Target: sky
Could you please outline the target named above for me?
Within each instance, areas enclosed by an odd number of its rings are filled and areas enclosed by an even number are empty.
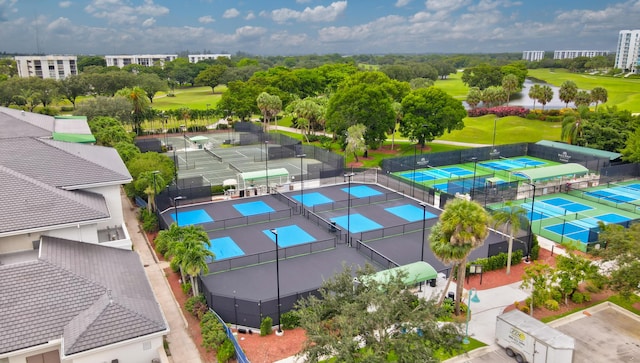
[[[619,30],[640,28],[640,0],[332,0],[4,0],[0,0],[0,52],[60,54],[173,54],[184,51],[191,53],[235,53],[240,51],[255,55],[350,54],[426,53],[475,53],[520,52],[524,50],[615,50]]]

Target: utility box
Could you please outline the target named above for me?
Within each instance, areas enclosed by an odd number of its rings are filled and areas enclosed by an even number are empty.
[[[497,317],[496,326],[496,343],[501,347],[505,349],[507,355],[514,358],[519,363],[525,362],[530,363],[572,363],[574,360],[575,339],[518,310],[513,310]]]

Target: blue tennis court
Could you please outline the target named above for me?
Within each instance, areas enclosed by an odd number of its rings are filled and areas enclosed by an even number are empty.
[[[383,228],[381,225],[365,217],[360,214],[351,214],[350,218],[349,220],[347,215],[338,217],[334,217],[330,219],[345,230],[347,230],[348,226],[350,227],[349,232],[353,233],[357,233],[371,230]]]
[[[441,178],[437,177],[422,171],[414,171],[416,172],[410,171],[412,172],[407,172],[399,174],[402,177],[413,180],[417,182],[429,181]]]
[[[199,210],[182,211],[178,211],[178,224],[180,227],[199,224],[204,223],[212,222],[214,221],[204,209],[197,209]],[[174,213],[169,214],[174,222],[176,219],[176,214]]]
[[[453,175],[461,177],[472,175],[473,175],[473,172],[459,167],[446,167],[448,168],[443,168],[441,169]]]
[[[290,225],[277,228],[278,238],[278,243],[279,247],[287,247],[316,241],[316,239],[301,228],[296,225]],[[275,235],[268,229],[262,232],[274,242],[275,242]]]
[[[524,165],[527,167],[532,167],[530,166],[536,167],[538,166],[548,164],[545,162],[541,161],[522,157],[521,158],[509,159],[511,160]]]
[[[631,220],[630,218],[617,214],[613,213],[607,213],[609,214],[600,215],[595,217],[593,217],[606,223],[620,223],[625,222]]]
[[[640,199],[640,190],[636,190],[636,189],[619,186],[615,187],[609,188],[609,190],[617,194],[631,197],[635,197],[636,199]]]
[[[318,192],[314,192],[310,193],[304,193],[302,196],[298,194],[291,197],[301,203],[303,198],[303,204],[306,206],[311,207],[316,205],[330,203],[335,201]]]
[[[248,216],[260,214],[270,213],[276,211],[268,205],[262,201],[257,201],[255,202],[244,203],[238,204],[234,204],[233,206],[238,212],[244,216]]]
[[[349,193],[357,198],[361,198],[379,195],[380,195],[384,194],[375,189],[368,186],[360,185],[362,186],[357,186],[349,188],[342,188],[341,190],[347,193]]]
[[[591,226],[591,223],[581,222],[582,225],[577,225],[579,220],[570,222],[557,224],[555,225],[544,227],[544,229],[559,235],[564,235],[567,239],[579,241],[583,243],[589,242],[589,227],[586,226]]]
[[[631,197],[622,195],[605,190],[597,190],[595,191],[585,192],[585,195],[591,196],[600,199],[606,200],[615,203],[624,203],[633,201],[638,199]]]
[[[563,208],[567,211],[572,213],[576,213],[594,209],[593,207],[584,204],[571,201],[560,197],[543,200],[544,203],[554,206]]]
[[[236,244],[231,237],[221,237],[223,238],[210,239],[211,245],[208,249],[215,254],[215,260],[219,260],[223,259],[236,257],[245,255],[244,251]]]
[[[554,206],[541,201],[535,201],[533,207],[533,212],[539,212],[544,215],[548,218],[549,217],[562,216],[566,214],[566,210],[562,207]],[[530,203],[524,203],[519,206],[531,212],[532,207]]]
[[[429,212],[426,212],[422,207],[418,207],[414,205],[408,204],[407,205],[385,208],[386,211],[410,222],[421,221],[423,218],[423,213],[425,218],[425,219],[429,219],[437,217],[437,216]]]

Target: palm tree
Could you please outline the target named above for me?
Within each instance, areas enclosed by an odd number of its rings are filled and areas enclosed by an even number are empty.
[[[588,106],[591,104],[592,100],[591,94],[587,91],[581,90],[579,91],[578,91],[575,98],[574,103],[577,107],[584,106]]]
[[[520,85],[517,76],[516,76],[512,74],[508,74],[503,77],[502,83],[502,87],[506,93],[507,96],[506,101],[507,106],[509,105],[510,95],[514,93],[517,89],[518,90]]]
[[[603,103],[607,102],[608,98],[608,93],[606,89],[602,87],[596,87],[591,90],[590,96],[591,94],[591,99],[595,104],[595,110],[597,111],[598,104],[601,102]]]
[[[143,120],[145,116],[145,113],[150,103],[145,91],[140,87],[136,87],[130,88],[124,88],[118,91],[116,95],[125,97],[130,101],[133,106],[133,113],[134,131],[136,135],[139,135],[141,131],[141,125]]]
[[[391,150],[395,149],[394,148],[395,134],[398,128],[398,125],[401,121],[403,116],[401,103],[397,102],[393,102],[392,107],[394,111],[395,115],[395,121],[394,126],[392,130],[392,141]]]
[[[574,81],[567,80],[562,83],[559,89],[559,98],[565,103],[565,107],[568,108],[568,103],[574,101],[578,90],[577,86]]]
[[[542,92],[542,88],[543,87],[538,84],[534,84],[529,90],[528,95],[533,101],[533,108],[535,111],[535,104],[537,100],[541,97]]]
[[[544,106],[553,99],[554,94],[553,90],[550,86],[546,85],[545,85],[541,87],[541,91],[540,95],[538,99],[539,101],[542,105],[542,109],[544,110]]]
[[[505,202],[505,208],[498,210],[493,213],[493,220],[496,225],[503,225],[506,233],[508,229],[509,235],[507,260],[506,275],[510,274],[511,263],[513,244],[514,235],[520,230],[522,218],[526,215],[526,210],[520,206],[513,205],[512,201]]]
[[[166,258],[169,258],[169,248],[175,243],[182,240],[182,235],[183,231],[182,227],[179,227],[176,223],[172,223],[168,229],[162,230],[160,231],[154,241],[155,247],[157,252]],[[184,281],[184,275],[182,275],[182,281]]]
[[[433,227],[430,239],[430,245],[435,255],[444,262],[454,262],[457,266],[457,285],[456,290],[455,313],[459,314],[465,275],[467,258],[472,251],[483,244],[488,235],[489,214],[481,205],[476,202],[464,199],[454,199],[445,206],[444,210],[440,216],[437,225]]]
[[[583,127],[584,129],[584,124],[587,119],[587,115],[589,111],[587,106],[582,105],[578,107],[577,111],[573,111],[563,118],[561,133],[561,139],[564,140],[566,139],[568,143],[573,145],[577,143],[578,138],[582,137]]]
[[[170,242],[166,256],[171,258],[179,267],[183,283],[185,281],[184,274],[188,274],[191,280],[194,296],[197,296],[198,292],[197,283],[195,283],[195,278],[199,274],[208,272],[207,262],[208,258],[212,259],[216,256],[204,246],[210,247],[210,242],[207,234],[201,226],[190,225],[185,227],[179,227],[179,238]]]
[[[353,153],[356,162],[359,161],[358,157],[357,152],[365,152],[366,148],[364,137],[366,131],[366,127],[362,124],[356,124],[348,128],[347,133],[345,151],[345,155]]]
[[[144,190],[144,192],[147,196],[148,203],[147,204],[149,212],[156,209],[155,200],[156,192],[161,191],[165,188],[167,184],[165,180],[160,173],[153,173],[152,171],[148,171],[140,174],[135,182],[136,190]]]
[[[267,131],[267,127],[272,117],[276,116],[282,109],[282,102],[280,98],[276,95],[272,95],[266,92],[262,92],[256,99],[257,105],[263,115],[263,120],[265,127],[265,131]]]

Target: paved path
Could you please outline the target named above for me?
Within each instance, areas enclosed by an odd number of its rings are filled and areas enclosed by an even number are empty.
[[[145,237],[138,226],[138,222],[136,216],[136,211],[122,191],[121,193],[122,203],[125,222],[134,246],[134,250],[138,253],[143,264],[151,287],[169,325],[170,331],[167,337],[171,354],[168,361],[178,363],[202,363],[198,350],[186,329],[187,325],[186,321],[174,297],[168,282],[165,277],[163,269],[169,266],[167,262],[157,262]]]

